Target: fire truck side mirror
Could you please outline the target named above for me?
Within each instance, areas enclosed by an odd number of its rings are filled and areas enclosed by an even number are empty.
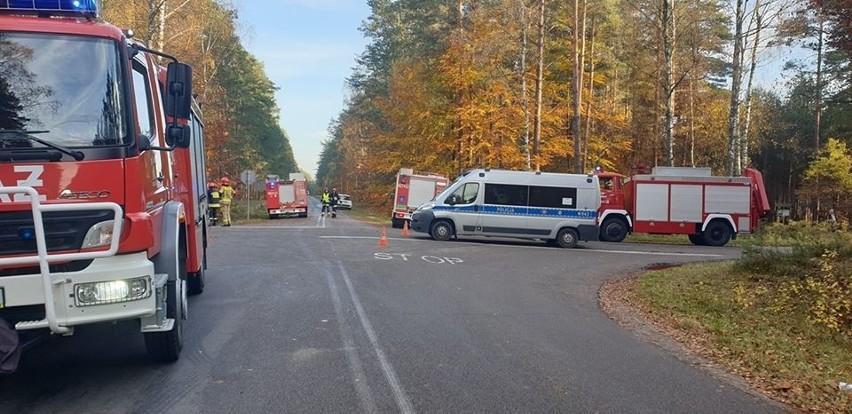
[[[188,148],[190,143],[191,130],[189,125],[169,125],[167,128],[166,143],[169,147]]]
[[[167,80],[166,85],[167,89],[166,104],[166,114],[177,119],[186,119],[190,118],[192,98],[192,71],[191,66],[182,63],[170,62],[167,69]]]

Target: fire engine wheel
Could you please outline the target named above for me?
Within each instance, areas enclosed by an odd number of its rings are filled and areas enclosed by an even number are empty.
[[[185,283],[178,278],[176,281],[170,281],[166,283],[167,291],[167,317],[174,319],[174,324],[171,330],[166,332],[153,332],[144,334],[145,338],[146,350],[149,356],[156,361],[161,362],[173,362],[178,360],[183,344],[183,305],[179,299],[184,295],[179,295],[176,291],[177,283]]]
[[[600,240],[608,242],[620,242],[624,240],[628,232],[627,224],[623,219],[616,217],[608,217],[601,226],[600,231]]]
[[[403,228],[404,226],[404,220],[402,219],[392,218],[392,227],[395,228]]]
[[[707,226],[703,233],[704,244],[710,246],[716,246],[718,247],[723,246],[729,242],[732,236],[732,231],[730,225],[720,220],[712,220]]]
[[[453,229],[451,224],[446,221],[442,220],[434,223],[431,227],[430,234],[434,240],[442,241],[446,241],[450,240],[453,235]]]
[[[563,248],[573,248],[577,243],[579,238],[578,234],[576,230],[572,228],[564,228],[559,231],[557,235],[556,240],[559,246]]]
[[[198,272],[190,273],[187,284],[187,291],[189,295],[197,295],[203,293],[205,286],[205,273],[204,264],[203,262]],[[205,253],[205,263],[206,261],[206,251]]]
[[[691,243],[698,246],[704,245],[704,238],[703,234],[699,233],[700,234],[692,234],[688,235],[688,237]]]

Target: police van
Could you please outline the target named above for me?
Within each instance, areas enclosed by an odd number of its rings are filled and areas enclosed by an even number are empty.
[[[598,240],[597,212],[601,202],[601,198],[597,175],[589,175],[478,169],[466,173],[433,200],[420,206],[412,215],[411,230],[427,233],[435,240],[445,241],[457,236],[489,236],[547,240],[548,244],[564,247],[574,247],[579,240]]]

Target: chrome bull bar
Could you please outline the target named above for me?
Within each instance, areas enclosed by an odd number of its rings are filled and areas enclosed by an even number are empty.
[[[83,260],[114,256],[118,250],[123,221],[123,211],[119,205],[111,202],[42,204],[38,192],[32,187],[0,187],[0,194],[23,195],[25,197],[16,197],[15,201],[25,202],[29,201],[33,217],[33,225],[37,250],[37,255],[32,255],[9,257],[0,257],[0,266],[38,263],[40,270],[45,303],[44,303],[47,326],[53,333],[62,334],[71,333],[71,328],[60,326],[54,304],[53,285],[64,283],[64,281],[52,281],[49,263]],[[60,211],[84,211],[86,210],[110,210],[114,211],[113,222],[113,235],[108,249],[89,252],[53,254],[48,254],[42,213]]]

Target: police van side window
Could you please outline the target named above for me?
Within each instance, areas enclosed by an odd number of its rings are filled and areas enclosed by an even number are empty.
[[[577,204],[577,189],[569,187],[553,187],[531,186],[530,191],[529,207],[536,207],[565,208],[576,208]]]
[[[485,184],[485,204],[507,205],[514,206],[527,206],[528,186],[520,185],[492,184]]]

